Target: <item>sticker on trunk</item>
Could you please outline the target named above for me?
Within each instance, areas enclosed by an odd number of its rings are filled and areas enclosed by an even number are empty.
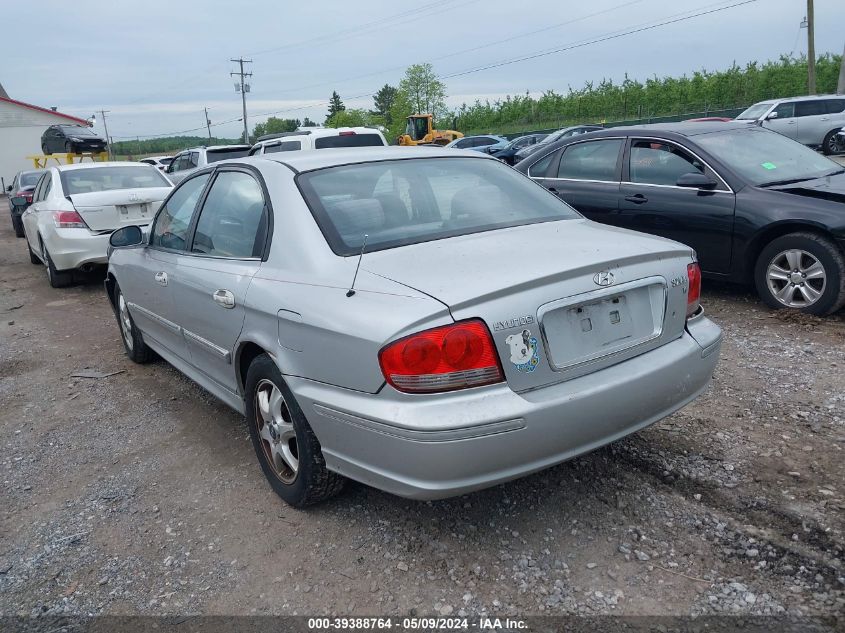
[[[538,348],[538,340],[532,335],[530,330],[526,329],[519,334],[510,335],[504,340],[510,349],[510,362],[515,366],[518,371],[527,372],[533,372],[537,367],[539,363]]]

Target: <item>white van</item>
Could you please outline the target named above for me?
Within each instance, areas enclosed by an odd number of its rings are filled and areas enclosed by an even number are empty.
[[[322,128],[303,128],[295,131],[261,136],[249,152],[250,156],[279,152],[334,148],[377,146],[387,146],[388,144],[383,135],[378,129],[367,127],[356,127]]]

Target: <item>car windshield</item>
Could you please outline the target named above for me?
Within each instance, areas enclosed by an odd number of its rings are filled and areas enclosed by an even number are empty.
[[[19,187],[25,187],[32,186],[36,185],[39,179],[44,172],[42,171],[31,171],[27,172],[21,172],[19,180]]]
[[[736,120],[757,120],[773,105],[770,103],[759,103],[751,106],[736,117]]]
[[[97,135],[90,128],[78,126],[62,126],[62,130],[66,136],[77,136],[96,137]]]
[[[69,170],[61,172],[61,180],[64,193],[70,195],[115,190],[160,187],[170,187],[170,184],[157,168],[147,165],[136,166],[108,166]]]
[[[207,162],[211,163],[225,160],[242,158],[247,156],[251,148],[248,147],[244,148],[229,148],[209,150],[207,152]]]
[[[332,250],[340,256],[359,254],[366,234],[366,252],[525,224],[571,219],[580,217],[572,208],[499,161],[468,158],[437,157],[385,161],[338,166],[303,173],[296,178],[302,192]]]
[[[696,137],[697,142],[706,150],[737,172],[755,186],[761,186],[792,182],[827,176],[842,170],[838,164],[797,142],[777,133],[751,126],[754,130],[734,130],[701,135]]]
[[[173,157],[166,157],[158,159],[160,163],[164,165],[168,165],[173,161]]]

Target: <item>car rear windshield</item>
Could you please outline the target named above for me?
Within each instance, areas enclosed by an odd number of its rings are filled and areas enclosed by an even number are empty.
[[[773,105],[770,103],[759,103],[751,106],[741,113],[735,118],[738,120],[757,120]]]
[[[339,255],[346,256],[358,254],[367,235],[366,252],[520,225],[579,218],[579,214],[558,198],[499,161],[459,157],[433,157],[352,164],[301,173],[296,179],[304,197],[332,250]],[[500,253],[506,258],[514,254]]]
[[[39,179],[44,172],[42,171],[31,171],[29,172],[22,172],[20,176],[19,183],[19,187],[25,187],[32,186],[36,185]]]
[[[246,157],[248,155],[250,148],[229,149],[223,149],[207,150],[207,162],[210,163],[226,160]]]
[[[170,184],[157,168],[145,165],[137,166],[108,166],[69,170],[60,172],[63,190],[66,195],[70,195],[115,190],[160,187],[170,187]]]
[[[173,161],[173,157],[166,157],[158,159],[160,163],[164,165],[168,165]]]
[[[828,159],[798,142],[774,132],[753,126],[753,130],[734,130],[700,135],[695,138],[702,147],[733,169],[755,186],[763,186],[822,177],[842,170],[841,166]]]
[[[363,147],[368,146],[383,146],[384,144],[381,138],[378,134],[363,134],[354,133],[350,134],[343,134],[335,136],[326,136],[315,139],[315,149],[330,148]]]

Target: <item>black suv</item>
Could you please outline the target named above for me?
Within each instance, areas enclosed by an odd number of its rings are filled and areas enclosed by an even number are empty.
[[[105,152],[108,146],[106,140],[96,134],[88,127],[77,125],[52,125],[42,135],[41,142],[42,152],[46,154],[59,153],[78,153],[89,152],[96,153]]]

